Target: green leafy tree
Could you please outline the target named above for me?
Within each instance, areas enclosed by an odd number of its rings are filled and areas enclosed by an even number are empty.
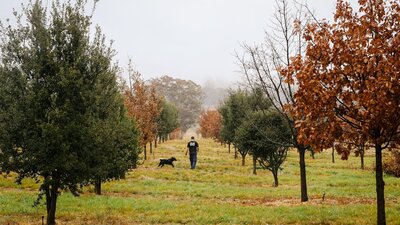
[[[257,111],[248,115],[246,119],[238,129],[235,138],[235,142],[240,149],[248,149],[253,156],[259,163],[263,169],[267,169],[273,174],[274,180],[274,186],[278,187],[278,171],[282,169],[281,166],[286,159],[288,148],[287,146],[291,139],[290,129],[285,119],[278,112],[274,111],[262,112],[264,111]]]
[[[125,109],[123,106],[123,101],[119,98],[115,105],[106,107],[109,110],[107,119],[99,117],[94,117],[90,118],[90,126],[88,130],[91,140],[92,145],[91,146],[93,153],[91,164],[91,171],[87,172],[92,175],[91,182],[95,187],[95,193],[99,195],[101,194],[101,183],[115,179],[120,179],[125,177],[125,174],[128,169],[136,167],[138,160],[138,154],[140,153],[139,140],[139,132],[133,120],[127,118]]]
[[[221,116],[221,124],[220,135],[221,139],[224,143],[228,144],[228,151],[230,154],[231,144],[233,143],[234,133],[234,128],[233,130],[231,126],[232,122],[232,118],[229,116],[231,115],[229,112],[229,100],[227,99],[218,109],[219,112]]]
[[[169,134],[174,130],[179,127],[178,114],[178,110],[175,105],[169,102],[164,99],[161,104],[162,110],[161,108],[161,112],[157,121],[157,130],[159,138],[160,141],[164,141],[168,138],[168,134]]]
[[[54,1],[49,14],[41,1],[30,2],[23,10],[22,14],[16,13],[17,25],[0,26],[0,47],[1,51],[0,74],[0,156],[2,169],[6,172],[14,172],[18,173],[17,182],[21,182],[25,178],[35,178],[40,184],[38,202],[44,196],[46,200],[47,224],[55,224],[57,200],[61,190],[68,190],[77,195],[80,187],[97,181],[101,182],[107,180],[121,177],[137,158],[137,133],[133,122],[127,118],[122,99],[116,81],[117,67],[110,62],[115,52],[105,42],[105,38],[98,27],[92,39],[89,34],[91,17],[85,14],[86,0],[77,0],[75,4]]]
[[[235,143],[235,135],[238,128],[242,123],[246,116],[246,114],[249,110],[248,97],[248,92],[242,90],[238,90],[234,91],[230,91],[229,95],[223,104],[219,109],[222,119],[221,138],[227,143],[230,148],[230,144],[234,144],[236,148],[237,147]],[[242,165],[245,166],[245,158],[248,152],[248,149],[240,149],[240,148],[236,150],[241,154],[242,158]],[[235,159],[236,157],[236,151],[235,153]]]
[[[253,92],[250,92],[242,90],[231,91],[228,97],[222,105],[220,106],[219,111],[222,117],[221,139],[229,144],[233,143],[237,147],[235,140],[236,131],[245,120],[247,115],[257,110],[265,110],[269,108],[270,104],[268,100],[263,96],[261,89],[255,88]],[[241,148],[236,148],[242,157],[242,165],[245,165],[245,158],[249,151],[249,149]]]

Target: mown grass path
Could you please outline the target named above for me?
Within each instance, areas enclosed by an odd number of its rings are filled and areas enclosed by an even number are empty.
[[[301,203],[300,198],[298,155],[295,151],[291,151],[279,176],[280,187],[272,187],[273,178],[269,171],[258,170],[258,175],[252,175],[251,160],[249,156],[245,166],[240,166],[242,160],[233,158],[233,153],[229,154],[226,148],[210,140],[199,140],[200,150],[197,169],[191,171],[188,158],[184,156],[186,140],[175,140],[159,145],[150,158],[136,169],[130,172],[125,179],[104,184],[102,197],[94,195],[92,188],[85,188],[80,197],[74,197],[68,193],[63,193],[59,199],[56,216],[58,224],[375,224],[376,218],[375,195],[375,182],[373,170],[373,152],[367,154],[365,161],[366,169],[361,171],[359,158],[353,156],[347,161],[342,161],[336,155],[336,163],[332,164],[330,152],[316,154],[314,159],[307,157],[307,175],[309,202]],[[32,204],[36,197],[38,185],[31,180],[25,180],[21,186],[15,185],[13,177],[4,178],[0,177],[0,224],[41,224],[41,218],[45,212],[44,205],[33,209]],[[400,178],[385,176],[385,189],[387,224],[400,224]],[[167,165],[162,168],[157,167],[159,158],[168,158],[172,156],[176,157],[175,168]],[[321,199],[325,192],[325,201]]]

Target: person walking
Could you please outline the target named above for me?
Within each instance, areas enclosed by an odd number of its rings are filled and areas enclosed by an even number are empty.
[[[190,141],[188,142],[187,146],[187,150],[185,154],[186,157],[188,152],[189,152],[189,156],[190,160],[191,169],[195,169],[197,161],[197,154],[199,150],[199,146],[197,142],[195,141],[193,136],[192,136]]]

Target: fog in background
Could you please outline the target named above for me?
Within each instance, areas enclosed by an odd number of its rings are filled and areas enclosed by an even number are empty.
[[[234,55],[235,51],[241,53],[241,43],[256,44],[262,42],[264,37],[264,31],[269,29],[270,21],[274,12],[275,0],[112,0],[99,0],[93,19],[94,24],[98,24],[107,38],[114,41],[113,45],[118,53],[116,59],[121,67],[127,68],[128,58],[132,58],[137,70],[141,72],[145,80],[166,75],[182,79],[192,80],[206,88],[215,90],[206,92],[211,95],[206,101],[213,102],[212,98],[223,88],[227,88],[241,79]],[[314,9],[317,18],[326,18],[331,19],[335,8],[335,0],[308,0],[309,6]],[[13,17],[11,8],[15,8],[20,12],[20,3],[28,3],[28,0],[0,0],[0,20]],[[42,0],[46,4],[51,4],[51,0]],[[89,4],[93,6],[93,1],[89,0]],[[353,4],[357,0],[351,0]]]

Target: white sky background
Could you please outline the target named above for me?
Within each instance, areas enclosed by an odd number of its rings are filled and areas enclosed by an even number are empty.
[[[241,51],[241,43],[253,44],[262,42],[264,35],[264,30],[268,29],[274,10],[275,0],[99,0],[92,22],[99,25],[108,39],[114,40],[114,47],[118,53],[116,59],[123,68],[127,67],[128,57],[132,58],[137,70],[141,72],[144,79],[166,75],[183,79],[189,79],[201,84],[214,83],[221,87],[226,87],[239,80],[241,76],[237,73],[239,69],[235,63],[234,51]],[[314,9],[317,18],[326,18],[331,19],[335,8],[335,0],[308,0],[309,6]],[[28,0],[0,0],[0,21],[13,17],[12,12],[13,7],[19,11],[21,2],[28,2]],[[52,0],[43,0],[44,4]],[[351,0],[354,4],[357,0]]]

